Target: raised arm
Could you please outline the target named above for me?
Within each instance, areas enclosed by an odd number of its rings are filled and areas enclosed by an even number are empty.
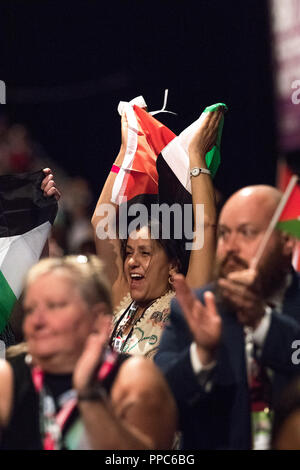
[[[197,204],[204,204],[204,243],[203,248],[197,249],[192,249],[186,279],[189,286],[193,288],[200,287],[211,281],[215,255],[216,241],[216,210],[215,195],[211,176],[202,172],[199,176],[191,177],[192,193],[194,219],[196,222],[196,210]],[[217,137],[218,127],[222,114],[222,110],[217,110],[209,113],[206,119],[193,138],[189,146],[190,169],[197,167],[206,169],[205,155],[214,145]],[[202,230],[202,226],[198,227],[193,229],[199,234],[199,230]]]
[[[97,228],[101,221],[106,220],[111,223],[113,223],[112,219],[117,213],[117,206],[111,202],[112,189],[116,178],[116,173],[110,172],[105,183],[95,209],[92,219],[92,223],[94,230],[95,242],[97,254],[106,263],[106,272],[111,284],[114,308],[117,307],[122,299],[129,292],[128,284],[125,278],[123,270],[123,264],[120,249],[120,243],[118,238],[114,239],[110,238],[102,239],[97,234]],[[115,166],[121,166],[124,158],[126,148],[127,136],[125,131],[127,122],[124,114],[122,117],[122,141],[119,153],[115,161]],[[111,209],[111,213],[103,212],[102,209],[104,204],[109,204]]]
[[[171,447],[176,427],[176,406],[165,380],[153,362],[141,357],[133,357],[123,362],[111,391],[111,395],[107,399],[91,400],[79,400],[79,408],[85,427],[90,444],[93,449],[116,449],[120,450],[141,449],[167,449]],[[90,371],[94,370],[105,342],[104,329],[102,325],[102,334],[91,336],[83,353],[76,367],[74,375],[74,386],[78,392],[79,398],[89,392],[89,383]]]

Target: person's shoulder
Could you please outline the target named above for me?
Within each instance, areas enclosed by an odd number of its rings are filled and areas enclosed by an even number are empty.
[[[300,328],[299,319],[293,315],[290,314],[290,312],[283,311],[284,314],[283,314],[279,312],[275,309],[276,310],[272,310],[271,323],[271,327],[269,331],[270,332],[271,332],[269,336],[272,336],[275,327],[279,329],[279,331],[290,331],[293,335],[298,336],[300,335]]]
[[[13,392],[13,371],[11,366],[5,359],[0,359],[0,427],[6,426],[9,417]]]
[[[4,360],[5,359],[0,359],[0,379],[1,377],[0,385],[1,387],[2,380],[6,378],[9,378],[12,374],[12,368],[8,361]]]
[[[111,394],[111,403],[116,415],[122,417],[125,423],[134,426],[146,436],[151,437],[150,449],[170,449],[176,427],[177,417],[176,405],[166,380],[157,366],[149,359],[142,356],[132,356],[125,361],[120,369]]]
[[[157,386],[161,386],[163,383],[163,377],[159,369],[154,362],[150,359],[143,356],[132,356],[123,362],[118,374],[117,381],[122,387],[127,388],[133,389],[137,387],[146,388],[150,386],[153,390]]]
[[[0,359],[0,395],[4,393],[4,390],[8,390],[6,389],[12,387],[13,381],[13,370],[9,362],[3,359]]]
[[[135,377],[147,374],[156,370],[157,369],[152,360],[143,356],[137,356],[131,356],[126,359],[122,364],[120,369],[120,373],[124,374],[130,374],[130,379],[133,379]]]

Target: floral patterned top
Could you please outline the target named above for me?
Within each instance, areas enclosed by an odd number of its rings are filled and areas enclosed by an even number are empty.
[[[129,295],[124,298],[114,315],[113,326],[113,331],[111,339],[111,346],[117,351],[132,355],[141,355],[152,358],[157,351],[162,333],[170,313],[170,303],[175,294],[172,290],[168,292],[154,301],[150,306],[146,308],[142,315],[138,320],[133,322],[130,331],[124,334],[122,330],[129,318],[136,310],[135,303]]]

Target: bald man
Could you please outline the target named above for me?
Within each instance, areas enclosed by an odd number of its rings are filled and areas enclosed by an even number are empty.
[[[174,283],[178,299],[172,303],[170,322],[165,331],[155,360],[165,373],[178,404],[183,435],[182,447],[187,449],[206,448],[212,449],[221,448],[235,449],[268,448],[273,403],[279,398],[282,389],[294,375],[299,374],[299,365],[292,362],[294,341],[300,338],[300,281],[291,264],[294,241],[278,231],[274,231],[257,265],[253,264],[259,246],[282,194],[274,188],[262,185],[244,188],[236,193],[226,202],[219,218],[217,251],[215,271],[216,280],[213,284],[193,293],[187,286],[182,276],[177,276]]]

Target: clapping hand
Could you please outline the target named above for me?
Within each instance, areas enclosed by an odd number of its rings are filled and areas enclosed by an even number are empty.
[[[183,275],[174,275],[174,284],[177,299],[184,313],[187,322],[196,344],[200,361],[205,366],[214,360],[215,352],[219,344],[221,336],[222,321],[221,318],[217,312],[214,295],[211,291],[204,294],[205,306],[198,300],[193,292],[188,286]]]
[[[108,342],[111,332],[111,322],[112,320],[110,315],[102,315],[99,319],[99,333],[92,333],[88,338],[84,349],[76,365],[73,375],[73,384],[78,393],[79,393],[89,387],[94,376],[101,361],[103,353]]]
[[[257,271],[252,269],[247,269],[240,271],[230,272],[227,277],[219,279],[218,284],[221,289],[222,296],[232,304],[236,310],[237,319],[241,324],[255,328],[257,327],[265,312],[265,304],[259,293],[257,286]]]

